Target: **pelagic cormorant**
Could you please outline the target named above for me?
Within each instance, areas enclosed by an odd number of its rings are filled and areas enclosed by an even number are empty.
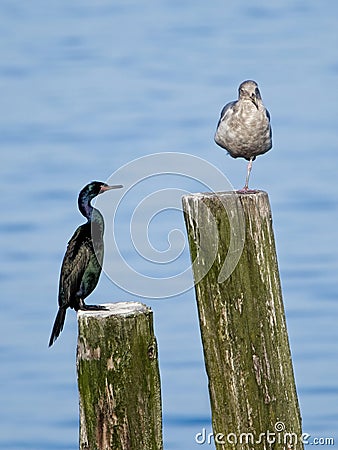
[[[95,305],[86,305],[84,299],[90,295],[97,285],[101,273],[104,251],[103,237],[104,229],[104,220],[100,212],[91,205],[91,200],[100,194],[109,190],[114,189],[122,188],[122,185],[118,185],[110,186],[103,182],[93,181],[84,187],[80,192],[78,198],[78,206],[81,213],[88,221],[84,224],[79,226],[70,240],[62,264],[60,276],[58,301],[59,307],[50,338],[49,347],[53,344],[63,329],[67,308],[71,308],[75,310],[103,309],[105,308]]]
[[[222,110],[220,119],[218,123],[214,139],[217,144],[228,151],[233,158],[242,157],[249,161],[248,165],[245,185],[242,192],[249,192],[248,185],[253,160],[254,161],[257,156],[265,153],[272,148],[272,133],[270,123],[270,115],[263,103],[257,83],[251,80],[248,80],[241,83],[239,87],[239,97],[237,101],[233,101],[225,105]]]

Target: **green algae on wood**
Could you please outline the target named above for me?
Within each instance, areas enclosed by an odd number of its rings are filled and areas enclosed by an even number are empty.
[[[77,359],[78,382],[80,402],[80,450],[162,450],[162,427],[161,394],[157,347],[153,329],[153,315],[150,308],[138,302],[105,304],[107,311],[78,311],[78,336]]]
[[[195,288],[206,369],[208,375],[214,437],[217,450],[258,448],[257,443],[260,435],[259,449],[275,449],[277,444],[286,444],[277,448],[303,449],[301,434],[301,421],[288,339],[268,194],[258,191],[253,193],[239,194],[232,192],[213,194],[196,194],[183,197],[183,206],[195,281]]]

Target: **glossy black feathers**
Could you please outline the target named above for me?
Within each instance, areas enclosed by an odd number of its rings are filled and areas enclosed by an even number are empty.
[[[78,199],[79,210],[87,219],[86,223],[78,227],[69,242],[62,264],[60,275],[58,300],[59,308],[54,324],[49,343],[49,347],[53,344],[63,329],[67,308],[71,308],[75,310],[84,309],[104,309],[94,305],[86,305],[83,300],[90,295],[98,283],[101,272],[104,253],[103,235],[104,231],[104,220],[100,212],[91,206],[91,200],[99,194],[108,190],[122,187],[121,185],[115,186],[110,186],[101,182],[92,182],[83,188],[80,193]]]

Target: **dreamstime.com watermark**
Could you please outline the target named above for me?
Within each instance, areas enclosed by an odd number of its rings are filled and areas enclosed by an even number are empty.
[[[210,445],[214,443],[218,445],[239,445],[244,444],[255,445],[266,444],[269,446],[274,445],[274,449],[278,444],[281,449],[290,450],[295,448],[298,443],[305,445],[326,446],[334,446],[334,437],[314,437],[308,433],[299,434],[286,430],[285,424],[281,421],[275,423],[273,431],[268,430],[257,435],[251,432],[236,433],[232,432],[226,433],[215,433],[209,432],[204,428],[195,435],[195,442],[200,445]]]

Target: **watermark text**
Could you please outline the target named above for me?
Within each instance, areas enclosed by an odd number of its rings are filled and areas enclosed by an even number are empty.
[[[275,444],[281,445],[282,448],[289,449],[295,448],[298,442],[304,445],[325,446],[334,446],[335,442],[333,437],[315,437],[307,433],[298,434],[293,432],[287,431],[283,422],[277,421],[274,427],[274,431],[268,431],[257,434],[251,432],[233,433],[235,432],[224,433],[215,433],[209,432],[204,428],[195,435],[195,442],[200,445],[210,445],[214,443],[220,445],[224,445],[228,444],[232,445],[243,444],[256,445],[265,443],[270,445]]]

